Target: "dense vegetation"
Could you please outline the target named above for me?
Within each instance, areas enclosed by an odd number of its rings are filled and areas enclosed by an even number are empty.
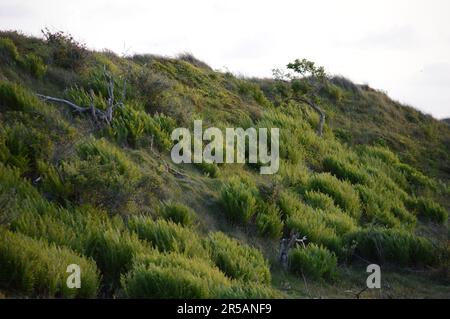
[[[336,77],[320,93],[327,119],[322,136],[316,135],[319,114],[291,98],[293,88],[288,83],[269,79],[247,79],[216,71],[189,54],[173,58],[145,55],[120,57],[109,51],[92,52],[64,33],[45,33],[44,39],[28,37],[15,32],[0,32],[0,296],[182,298],[258,298],[333,295],[337,285],[358,289],[365,281],[352,281],[354,273],[366,274],[360,263],[376,262],[395,275],[406,268],[426,274],[427,294],[432,294],[450,281],[450,249],[448,227],[450,160],[450,126],[389,99],[384,93]],[[170,159],[171,133],[176,126],[192,128],[194,119],[202,119],[205,125],[220,127],[280,127],[280,169],[277,174],[262,176],[253,164],[173,164]],[[36,93],[67,99],[84,106],[93,104],[100,109],[105,108],[108,89],[102,75],[104,68],[114,76],[118,99],[122,83],[126,83],[124,106],[116,110],[110,125],[99,124],[87,113],[80,114],[63,105],[47,102],[37,97]],[[279,240],[294,232],[307,237],[304,248],[301,244],[290,251],[288,272],[284,271],[278,261]],[[67,264],[79,264],[82,269],[82,290],[72,290],[65,286]],[[326,287],[313,295],[309,289],[315,282]],[[408,273],[405,278],[420,280]],[[395,284],[407,286],[404,280]]]

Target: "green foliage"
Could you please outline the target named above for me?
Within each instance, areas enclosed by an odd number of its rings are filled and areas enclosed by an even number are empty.
[[[282,235],[284,224],[281,218],[281,213],[279,208],[276,205],[272,204],[270,205],[266,205],[262,211],[257,215],[256,220],[256,224],[259,232],[261,236],[266,236],[273,239],[279,239]]]
[[[140,239],[145,240],[152,246],[162,252],[175,252],[185,254],[189,256],[194,256],[205,257],[209,254],[203,245],[199,236],[191,229],[169,221],[161,220],[154,221],[148,217],[132,217],[129,221],[128,225],[131,230],[137,233]]]
[[[248,282],[243,283],[239,282],[233,282],[232,287],[227,287],[221,290],[216,297],[220,299],[270,299],[281,298],[282,296],[279,292],[272,288],[263,284]]]
[[[19,58],[19,53],[17,49],[17,48],[12,40],[8,38],[0,38],[0,57],[2,61],[8,59],[12,61],[17,61]]]
[[[46,134],[41,131],[29,126],[26,126],[21,123],[17,123],[12,126],[7,125],[3,128],[0,128],[0,160],[5,164],[17,167],[23,174],[33,172],[31,171],[36,170],[38,161],[42,159],[46,159],[52,153],[53,145]]]
[[[297,274],[310,276],[316,279],[322,278],[329,279],[334,279],[337,275],[337,258],[335,254],[324,247],[313,244],[310,244],[305,247],[298,246],[290,251],[289,256],[289,266],[291,271]]]
[[[219,175],[220,171],[217,165],[213,163],[210,163],[203,162],[199,163],[195,163],[194,165],[198,168],[206,175],[212,178],[217,178]]]
[[[38,79],[41,79],[45,74],[47,70],[47,66],[44,63],[42,59],[38,56],[32,53],[28,53],[24,57],[20,59],[20,63],[23,68],[32,74],[32,75]]]
[[[324,93],[334,102],[340,102],[344,99],[345,93],[340,87],[335,85],[331,83],[328,83],[324,88]]]
[[[250,187],[246,184],[238,180],[234,179],[227,184],[223,187],[220,200],[223,207],[228,218],[233,222],[237,223],[247,224],[256,212],[257,207],[255,194],[256,190]]]
[[[331,173],[337,177],[343,180],[347,180],[354,184],[363,184],[367,182],[368,178],[367,174],[360,169],[360,168],[355,165],[338,158],[335,156],[329,156],[324,159],[323,164],[325,170]]]
[[[154,117],[143,111],[135,109],[126,105],[125,107],[119,108],[116,111],[109,132],[118,142],[126,142],[133,146],[141,146],[145,143],[147,147],[152,146],[153,141],[160,149],[167,150],[171,147],[172,143],[170,139],[170,132],[164,131],[170,128],[171,124],[169,118],[163,115],[158,115]]]
[[[52,32],[45,28],[42,32],[45,38],[47,44],[51,50],[53,62],[58,66],[67,69],[72,69],[77,70],[81,68],[85,65],[88,52],[85,45],[75,40],[72,36],[61,31],[56,32]]]
[[[86,238],[84,250],[85,254],[92,257],[96,262],[104,277],[105,281],[113,287],[118,285],[121,274],[126,273],[131,268],[132,262],[134,257],[147,249],[138,239],[136,234],[130,233],[122,229],[120,222],[118,226],[108,223],[102,225],[98,225],[99,229],[94,229],[92,224],[90,230]]]
[[[211,248],[212,259],[219,269],[223,271],[227,276],[247,282],[255,282],[269,284],[271,280],[271,276],[269,266],[260,251],[254,248],[244,245],[220,232],[217,232],[210,235],[209,243]]]
[[[110,218],[102,212],[85,207],[72,211],[60,209],[41,199],[26,200],[22,203],[23,207],[20,212],[20,216],[12,224],[12,228],[34,238],[42,238],[57,245],[69,247],[80,253],[94,259],[103,276],[104,286],[109,289],[117,286],[121,275],[130,269],[134,256],[145,251],[147,247],[138,240],[137,236],[127,231],[122,221],[118,218]]]
[[[355,245],[355,253],[364,258],[377,262],[388,262],[397,263],[403,265],[433,265],[436,261],[435,249],[430,241],[423,237],[416,236],[404,230],[395,229],[373,228],[369,228],[349,234],[344,241],[349,245]]]
[[[76,157],[68,161],[63,162],[62,167],[63,175],[66,182],[72,184],[78,198],[80,202],[93,202],[100,205],[106,205],[110,206],[126,204],[122,202],[133,192],[142,175],[137,165],[128,158],[123,151],[118,148],[104,139],[97,139],[91,138],[77,145],[77,152],[78,158]]]
[[[384,189],[371,188],[363,185],[358,185],[356,188],[358,191],[362,202],[364,218],[367,222],[377,225],[385,226],[390,228],[397,227],[414,227],[416,223],[416,219],[415,216],[408,212],[405,208],[402,201],[394,194]]]
[[[37,164],[37,169],[42,177],[42,182],[40,186],[43,192],[47,194],[53,200],[58,202],[63,205],[66,204],[67,200],[71,199],[71,197],[75,192],[73,184],[67,183],[64,181],[61,175],[61,167],[56,167],[47,162],[38,159]]]
[[[326,194],[320,192],[314,191],[306,191],[304,195],[305,202],[311,206],[315,208],[319,208],[325,210],[331,210],[336,209],[334,202],[332,197]]]
[[[286,221],[286,226],[302,236],[306,236],[311,242],[323,245],[332,250],[339,253],[341,249],[341,242],[335,228],[331,227],[331,225],[326,223],[323,217],[323,214],[318,213],[311,207],[298,202],[296,210],[292,213]]]
[[[414,190],[426,188],[432,189],[432,190],[436,188],[435,182],[431,179],[423,174],[419,171],[409,165],[403,163],[399,163],[395,166],[397,170],[401,171],[406,178],[409,184],[410,189]]]
[[[16,290],[26,295],[37,296],[74,298],[87,298],[96,296],[99,284],[99,275],[95,263],[91,260],[83,257],[66,248],[60,248],[56,246],[47,244],[44,240],[35,240],[20,234],[13,233],[0,227],[0,284],[5,287]],[[65,271],[70,264],[78,264],[82,270],[81,276],[82,284],[80,289],[71,289],[67,287],[66,281],[69,274]]]
[[[257,85],[252,83],[248,81],[239,80],[238,83],[238,91],[241,96],[243,96],[248,99],[249,98],[253,99],[256,102],[260,105],[264,107],[269,107],[270,103],[266,97]]]
[[[84,48],[63,34],[50,35],[46,41],[9,32],[0,33],[0,225],[12,231],[0,245],[19,271],[17,280],[1,284],[8,294],[29,297],[78,297],[79,291],[61,292],[58,278],[64,278],[55,267],[75,256],[98,268],[102,276],[101,296],[159,297],[252,298],[284,297],[271,288],[269,266],[262,253],[273,257],[273,248],[283,233],[295,232],[308,238],[308,247],[291,253],[291,270],[317,278],[334,278],[337,257],[343,259],[354,249],[357,256],[370,260],[418,266],[428,265],[444,267],[448,261],[441,250],[444,227],[420,223],[417,231],[428,238],[415,236],[416,217],[445,224],[448,219],[447,205],[448,126],[390,100],[386,96],[367,87],[357,86],[344,79],[329,81],[323,69],[305,60],[289,65],[294,74],[288,81],[246,79],[214,71],[189,55],[177,59],[149,56],[123,58],[108,52],[81,53]],[[165,170],[162,160],[171,146],[170,134],[176,126],[190,127],[193,118],[201,118],[210,125],[220,127],[280,127],[280,170],[277,176],[261,176],[247,166],[232,168],[203,163],[195,167],[218,180],[178,178]],[[88,116],[71,117],[68,107],[40,101],[34,93],[62,96],[84,107],[91,103],[90,88],[94,94],[94,105],[103,110],[106,106],[107,86],[104,79],[103,66],[114,76],[114,100],[121,100],[123,78],[126,73],[125,106],[116,110],[110,126],[96,131]],[[233,222],[251,226],[236,230],[242,238],[239,242],[219,233],[206,238],[201,233],[229,226],[205,223],[193,228],[195,212],[179,204],[168,204],[156,213],[160,201],[193,202],[196,207],[215,209],[210,201],[218,198],[225,214]],[[314,131],[319,116],[303,104],[306,98],[322,107],[332,121],[321,138]],[[258,249],[245,246],[247,233],[259,230]],[[23,275],[31,262],[38,271]],[[277,185],[266,191],[264,186]],[[440,183],[428,176],[439,177]]]
[[[360,146],[358,150],[365,155],[381,159],[383,162],[389,165],[393,165],[398,163],[400,162],[398,157],[393,152],[386,148],[379,146],[372,146],[362,145],[364,146]]]
[[[10,82],[0,81],[0,110],[3,112],[8,110],[23,111],[31,111],[37,107],[43,107],[41,102],[37,98],[36,96],[32,94],[27,90],[20,85],[16,84]]]
[[[231,287],[231,283],[229,279],[215,267],[203,259],[191,258],[175,253],[164,254],[156,252],[140,256],[135,260],[133,268],[127,275],[122,278],[122,285],[128,297],[133,298],[213,298],[221,291]]]
[[[360,201],[357,193],[348,182],[339,180],[335,177],[330,174],[326,173],[320,174],[314,174],[310,179],[308,185],[308,189],[322,192],[331,196],[334,200],[336,204],[340,207],[346,212],[356,219],[358,219],[361,213]]]
[[[448,220],[448,213],[445,208],[444,208],[435,202],[427,198],[421,197],[413,197],[406,203],[410,208],[415,211],[416,214],[426,220],[433,221],[440,224],[446,224]]]
[[[186,206],[182,204],[176,203],[167,203],[162,206],[159,212],[164,219],[174,222],[183,226],[188,226],[192,225],[195,219],[195,214],[193,210]]]

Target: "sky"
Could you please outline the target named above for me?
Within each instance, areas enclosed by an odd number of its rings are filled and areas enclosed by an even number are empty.
[[[281,68],[296,58],[306,58],[324,66],[330,74],[344,76],[354,81],[386,92],[395,100],[412,106],[437,118],[449,118],[450,112],[450,0],[295,0],[157,0],[79,0],[75,1],[53,0],[0,0],[0,30],[19,30],[27,34],[39,36],[42,28],[47,27],[53,31],[62,30],[70,33],[89,47],[96,50],[109,49],[119,54],[150,53],[171,56],[185,52],[190,52],[216,69],[246,76],[270,77],[273,68]]]

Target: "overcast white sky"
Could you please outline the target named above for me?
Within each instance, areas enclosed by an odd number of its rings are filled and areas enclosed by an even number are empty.
[[[67,31],[94,49],[108,48],[119,53],[153,53],[167,55],[174,55],[181,52],[190,52],[215,68],[249,76],[271,76],[271,69],[284,66],[293,59],[305,57],[325,66],[330,73],[343,75],[359,83],[367,83],[373,87],[385,91],[396,100],[409,104],[439,118],[450,117],[450,0],[275,0],[271,1],[229,0],[163,0],[159,1],[143,0],[80,0],[74,1],[52,0],[0,0],[0,29],[12,29],[39,36],[43,27]]]

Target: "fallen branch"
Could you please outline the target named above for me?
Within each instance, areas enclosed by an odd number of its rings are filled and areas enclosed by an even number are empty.
[[[92,89],[90,91],[90,96],[91,100],[89,106],[80,106],[68,100],[64,99],[40,94],[35,95],[46,101],[64,104],[69,106],[75,111],[79,113],[84,113],[90,111],[91,115],[96,122],[100,120],[106,122],[109,126],[113,119],[113,114],[115,109],[119,107],[123,107],[124,105],[123,101],[125,100],[126,86],[126,82],[124,81],[122,94],[120,102],[115,103],[114,96],[114,81],[112,75],[104,68],[104,74],[107,85],[108,97],[107,102],[107,106],[106,110],[100,110],[94,106],[94,93]]]

